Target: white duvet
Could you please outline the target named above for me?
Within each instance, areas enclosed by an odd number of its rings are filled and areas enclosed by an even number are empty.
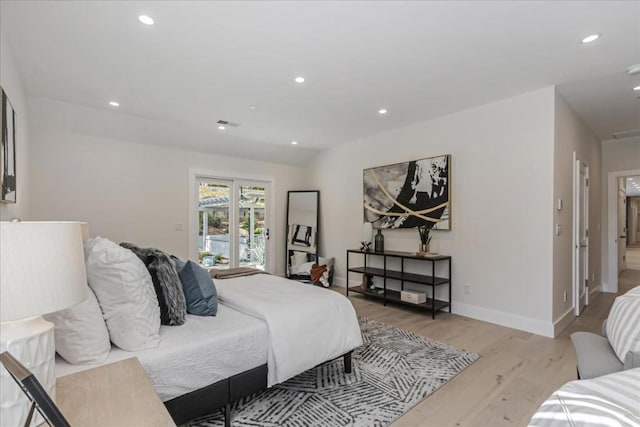
[[[321,288],[266,274],[256,275],[215,281],[220,302],[242,312],[266,321],[269,336],[268,355],[268,387],[280,383],[319,364],[338,357],[354,349],[362,344],[361,332],[355,311],[350,301],[340,294]]]

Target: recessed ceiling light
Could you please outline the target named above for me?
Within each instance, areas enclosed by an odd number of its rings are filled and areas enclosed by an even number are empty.
[[[632,89],[635,91],[640,91],[640,85],[639,85],[635,87]]]
[[[146,25],[152,25],[154,24],[154,20],[150,17],[147,15],[139,15],[138,18],[140,22]]]
[[[586,36],[582,39],[582,43],[585,44],[593,42],[598,39],[600,38],[600,34],[594,34]]]
[[[378,112],[378,113],[382,115],[387,114],[388,110],[387,112],[387,109],[381,108],[383,109],[379,109]]]
[[[291,141],[292,146],[293,145],[297,145],[299,143],[296,141]]]
[[[297,77],[295,79],[296,84],[297,83],[303,83],[305,80],[305,78],[301,76]]]
[[[252,104],[247,107],[251,110],[256,110],[257,108],[257,106]]]
[[[111,101],[110,100],[109,105],[113,107],[118,107],[120,106],[119,102],[115,101]]]
[[[225,130],[226,128],[225,126],[221,125],[217,127],[219,128],[217,129],[221,130]]]

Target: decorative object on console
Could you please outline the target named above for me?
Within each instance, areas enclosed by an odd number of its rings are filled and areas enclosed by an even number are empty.
[[[362,230],[362,236],[361,247],[360,249],[364,251],[369,251],[371,246],[372,240],[372,230],[373,228],[371,223],[369,222],[364,222]]]
[[[378,229],[378,231],[375,237],[375,241],[374,248],[375,252],[383,252],[384,250],[384,237],[382,234],[381,229]]]
[[[429,253],[429,244],[431,240],[430,231],[431,231],[431,227],[427,225],[418,226],[419,233],[421,242],[419,250],[418,255],[425,254]]]
[[[0,158],[2,159],[0,162],[0,201],[8,203],[16,203],[17,198],[16,179],[16,153],[15,149],[16,129],[16,115],[8,98],[2,87],[0,85],[0,113],[1,119]]]
[[[87,285],[82,243],[82,224],[78,222],[0,222],[0,229],[0,298],[0,351],[8,351],[17,359],[32,370],[48,394],[53,397],[55,393],[54,363],[55,359],[54,325],[42,318],[42,314],[52,313],[80,303],[85,299]],[[6,371],[0,372],[0,426],[22,426],[28,414],[28,400]],[[38,264],[34,265],[33,250],[47,255],[38,258]]]
[[[412,228],[422,225],[430,225],[433,229],[446,230],[451,230],[451,155],[442,155],[435,157],[365,169],[363,173],[364,219],[373,223],[375,228]]]

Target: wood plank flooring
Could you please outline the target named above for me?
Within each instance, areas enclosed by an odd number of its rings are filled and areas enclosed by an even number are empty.
[[[394,423],[392,427],[443,426],[526,426],[531,416],[550,393],[565,383],[576,378],[576,366],[575,357],[569,338],[571,333],[579,330],[600,332],[602,320],[607,316],[615,294],[595,293],[591,303],[579,318],[575,319],[563,333],[555,340],[529,333],[447,313],[440,313],[433,321],[429,313],[392,305],[384,307],[379,300],[372,300],[358,294],[350,293],[349,297],[359,315],[414,332],[479,354],[481,358],[451,381],[420,403]],[[640,284],[640,271],[637,276],[633,273],[621,275],[620,282],[621,291]],[[344,288],[332,288],[337,291],[344,293]]]

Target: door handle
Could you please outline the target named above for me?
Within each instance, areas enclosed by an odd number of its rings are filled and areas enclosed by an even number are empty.
[[[624,239],[622,238],[626,239],[626,235],[620,235],[619,238]]]

